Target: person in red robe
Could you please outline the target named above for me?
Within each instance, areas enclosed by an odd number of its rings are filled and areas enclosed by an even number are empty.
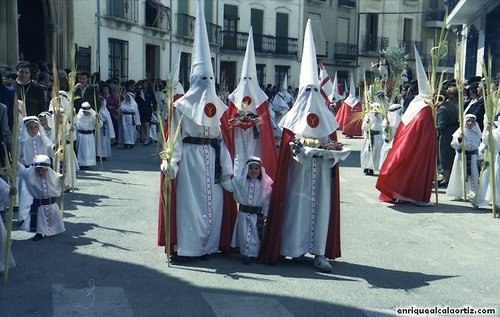
[[[362,123],[362,120],[360,120],[360,112],[362,112],[362,105],[360,100],[356,96],[356,90],[353,77],[351,75],[350,89],[349,94],[345,100],[343,101],[338,113],[337,113],[336,117],[342,130],[342,134],[349,137],[358,136],[362,136],[363,132],[361,127]]]
[[[404,114],[394,136],[392,148],[382,166],[375,187],[381,192],[380,199],[386,202],[407,201],[420,206],[426,206],[430,204],[430,200],[436,165],[437,141],[437,132],[434,122],[432,108],[426,101],[433,93],[426,76],[418,51],[415,49],[419,94],[411,102]]]
[[[317,73],[317,64],[310,20],[308,20],[305,31],[299,91],[295,104],[279,123],[283,132],[278,159],[278,163],[268,215],[258,261],[262,263],[276,263],[283,257],[299,257],[307,253],[314,255],[314,266],[322,272],[328,272],[332,270],[329,260],[341,256],[340,243],[340,199],[338,159],[344,159],[349,153],[344,151],[340,157],[330,157],[320,150],[307,147],[292,148],[291,143],[296,144],[302,140],[312,140],[326,143],[336,139],[335,131],[339,128],[333,114],[325,105],[324,98],[321,94]]]

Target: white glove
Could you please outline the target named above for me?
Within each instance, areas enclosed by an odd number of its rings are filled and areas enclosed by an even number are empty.
[[[175,179],[177,171],[178,168],[175,166],[169,164],[168,161],[164,160],[162,160],[161,166],[160,168],[163,173],[170,179]]]

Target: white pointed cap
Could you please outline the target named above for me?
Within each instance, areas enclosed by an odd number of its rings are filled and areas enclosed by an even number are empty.
[[[179,50],[176,59],[175,63],[171,71],[170,78],[173,81],[174,85],[174,96],[179,96],[184,94],[185,92],[183,87],[179,80],[180,67],[181,57],[181,50]]]
[[[211,60],[211,55],[206,26],[201,0],[198,0],[198,9],[195,23],[191,73],[190,82],[190,87],[184,95],[174,103],[174,106],[186,117],[199,125],[220,128],[220,119],[227,108],[224,104],[218,97],[215,90],[215,82]]]
[[[417,49],[415,45],[414,49],[415,51],[416,71],[417,81],[419,89],[419,95],[430,96],[432,96],[433,93],[428,80],[424,67]]]
[[[244,60],[242,65],[242,69],[240,79],[242,79],[245,77],[257,78],[257,72],[256,67],[254,47],[253,34],[253,30],[252,26],[250,26]]]
[[[423,109],[429,105],[427,104],[426,97],[432,96],[433,92],[426,75],[420,56],[415,45],[415,47],[416,75],[419,89],[419,93],[410,103],[404,113],[401,119],[404,125],[408,125],[419,113]]]
[[[320,91],[318,76],[315,48],[310,21],[308,20],[305,31],[303,52],[301,65],[300,82],[300,86],[296,101],[291,109],[287,112],[278,125],[291,131],[297,136],[303,137],[322,138],[327,137],[331,134],[336,131],[339,126],[334,116],[325,104],[325,100]]]
[[[239,110],[243,110],[242,104],[244,100],[247,105],[246,110],[254,114],[257,114],[257,108],[266,101],[268,97],[258,84],[256,67],[254,47],[252,27],[250,27],[247,43],[246,50],[239,82],[238,85],[228,98]]]
[[[304,37],[304,42],[302,56],[300,76],[299,89],[312,84],[319,87],[318,75],[317,68],[316,51],[315,47],[310,19],[308,19],[306,26]]]
[[[198,0],[198,7],[197,14],[195,22],[194,35],[194,45],[192,54],[191,79],[191,84],[195,76],[203,76],[214,77],[212,65],[211,60],[211,53],[209,44],[203,7],[200,0]]]
[[[350,78],[349,93],[348,97],[343,101],[352,108],[355,106],[359,103],[359,99],[356,96],[356,87],[354,81],[353,75],[351,74]]]

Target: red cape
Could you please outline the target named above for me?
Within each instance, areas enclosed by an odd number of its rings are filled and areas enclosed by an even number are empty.
[[[294,133],[287,129],[284,129],[278,159],[278,167],[276,177],[273,184],[273,190],[271,198],[270,206],[259,256],[259,261],[263,263],[275,263],[279,261],[281,257],[280,253],[281,239],[281,230],[284,219],[285,199],[287,192],[288,176],[289,164],[292,159],[291,155],[290,144],[295,137]],[[341,256],[340,225],[340,199],[339,164],[336,164],[331,173],[332,180],[330,218],[325,256],[331,259],[334,259]],[[335,132],[329,137],[333,140],[337,140]]]
[[[268,175],[273,179],[275,175],[277,155],[276,146],[274,138],[274,132],[271,120],[268,103],[266,101],[257,108],[257,113],[261,120],[261,128],[260,135],[262,147],[262,162]],[[222,127],[221,127],[224,138],[228,140],[227,146],[232,158],[233,162],[235,157],[234,136],[234,129],[230,128],[228,122],[238,111],[237,107],[229,100],[229,106],[221,120],[222,120]]]
[[[363,135],[361,127],[362,123],[362,119],[360,119],[360,112],[362,112],[362,107],[359,101],[354,107],[350,107],[349,105],[342,101],[342,104],[337,112],[336,117],[337,121],[339,124],[343,134],[347,136],[361,136]]]
[[[401,121],[396,131],[393,142],[393,146],[382,166],[377,180],[376,187],[381,193],[380,200],[389,202],[397,199],[396,194],[402,196],[421,202],[429,202],[431,194],[436,164],[437,138],[437,131],[435,127],[431,107],[429,106],[421,110],[406,127]]]
[[[231,193],[224,191],[224,199],[223,216],[220,236],[219,247],[219,251],[230,251],[231,249],[230,245],[235,221],[237,216],[235,204]],[[165,219],[164,215],[165,209],[164,198],[166,176],[160,171],[160,188],[159,199],[158,222],[158,235],[157,244],[160,246],[165,246]],[[176,212],[176,182],[175,179],[170,181],[171,186],[170,221],[170,254],[175,254],[174,247],[177,243]],[[164,131],[165,133],[164,140],[167,140],[168,136],[169,127],[167,126]],[[227,144],[228,140],[225,138],[223,132],[223,141]],[[174,97],[174,101],[178,99]]]

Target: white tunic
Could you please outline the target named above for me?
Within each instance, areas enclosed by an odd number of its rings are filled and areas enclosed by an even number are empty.
[[[223,189],[221,184],[215,184],[215,149],[210,145],[183,143],[182,140],[187,137],[218,139],[222,140],[220,127],[209,127],[196,124],[186,116],[182,117],[181,132],[172,157],[172,171],[167,171],[165,161],[161,169],[168,175],[176,177],[177,244],[175,249],[180,256],[200,256],[218,251],[223,211]],[[221,141],[220,148],[220,162],[222,169],[221,178],[228,178],[232,173],[232,165],[230,155],[225,144]],[[181,113],[175,109],[172,127],[177,127]]]
[[[115,133],[110,114],[106,107],[101,107],[99,113],[99,118],[102,124],[102,128],[100,130],[100,150],[99,147],[99,143],[96,142],[96,152],[97,156],[100,156],[104,158],[110,158],[112,153],[111,150],[111,139],[115,139]]]
[[[318,255],[324,255],[326,246],[330,217],[331,195],[331,174],[335,161],[321,157],[312,157],[301,153],[291,159],[288,174],[288,182],[284,216],[284,220],[282,228],[282,239],[280,254],[284,256],[294,257],[298,257],[306,253]],[[327,143],[325,138],[321,143]]]
[[[48,139],[42,138],[40,134],[33,137],[28,136],[23,139],[19,140],[19,162],[24,166],[30,166],[33,162],[35,155],[46,155],[52,158],[54,156],[54,152],[52,148],[52,144],[48,144]],[[26,187],[24,180],[18,178],[18,189],[19,187],[18,196],[18,218],[22,221],[29,217],[29,212],[32,201],[32,197]]]
[[[28,168],[20,165],[18,170],[18,174],[25,181],[28,190],[34,198],[32,199],[43,199],[59,197],[61,193],[61,189],[62,175],[49,168],[47,171],[46,176],[42,177],[38,176],[36,171],[36,167],[32,166]],[[49,205],[42,205],[38,207],[36,232],[48,236],[58,234],[65,231],[64,222],[63,224],[62,215],[56,202]],[[20,229],[30,232],[31,217],[27,217]]]
[[[78,132],[76,145],[78,162],[79,166],[96,166],[96,141],[95,137],[96,119],[94,115],[79,115],[76,121],[75,126]],[[89,134],[84,134],[80,131],[95,131]]]
[[[239,211],[232,238],[231,247],[240,247],[240,253],[249,257],[257,257],[260,249],[260,241],[257,223],[258,223],[258,214]],[[231,180],[232,189],[235,201],[239,204],[250,206],[261,207],[262,211],[261,215],[265,218],[268,213],[271,191],[271,187],[264,188],[262,180],[239,177]]]
[[[364,140],[362,148],[360,153],[361,169],[367,169],[378,170],[380,165],[380,157],[382,145],[384,141],[381,133],[382,127],[382,123],[383,119],[381,115],[373,112],[369,112],[365,117],[362,124],[362,129],[364,133]],[[371,143],[370,135],[373,140],[373,145]],[[370,120],[368,124],[368,119]]]
[[[490,169],[488,165],[484,170],[481,176],[481,182],[477,193],[476,202],[477,205],[486,205],[492,203],[492,194],[491,190],[492,188],[490,180]],[[495,198],[495,204],[499,209],[500,203],[500,128],[497,128],[492,131],[493,135],[494,143],[493,150],[495,154],[495,185],[495,189],[496,193]],[[482,137],[482,141],[485,145],[489,145],[489,132],[485,127]],[[485,164],[489,157],[485,157]]]
[[[122,115],[122,129],[121,131],[123,139],[123,144],[134,145],[136,140],[136,126],[141,126],[139,113],[137,105],[133,99],[130,103],[125,101],[120,104],[120,111]]]
[[[0,214],[0,272],[3,272],[5,269],[5,252],[6,240],[7,232]],[[0,178],[0,210],[3,210],[9,206],[10,201],[10,197],[9,193],[10,191],[10,187],[4,180]],[[9,267],[11,268],[15,266],[15,262],[11,252],[10,256],[10,260]]]
[[[396,132],[396,130],[401,120],[401,108],[393,111],[388,111],[389,125],[388,129],[384,128],[382,131],[382,136],[384,141],[381,150],[379,166],[379,170],[381,168],[386,158],[389,151],[392,147],[392,141]]]
[[[475,129],[470,129],[464,128],[464,136],[462,142],[464,142],[464,151],[476,151],[476,154],[471,155],[470,165],[471,175],[467,176],[466,187],[466,195],[469,200],[473,200],[478,189],[479,176],[478,163],[477,165],[478,156],[477,151],[481,141],[481,133],[476,123]],[[447,188],[446,195],[456,198],[463,197],[463,180],[462,155],[457,151],[461,149],[461,144],[458,140],[458,136],[460,132],[460,127],[453,135],[451,145],[457,152],[455,156],[451,173]]]

